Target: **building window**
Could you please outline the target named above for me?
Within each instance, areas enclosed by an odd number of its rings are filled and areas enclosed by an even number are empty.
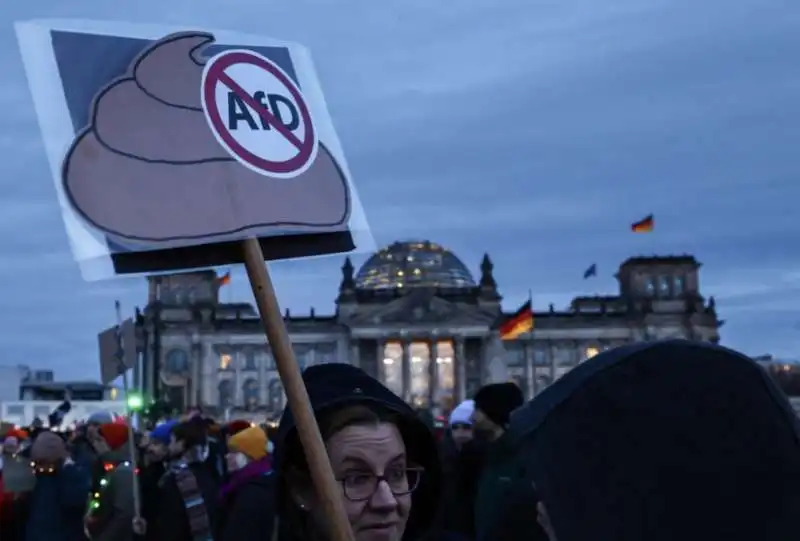
[[[48,406],[34,406],[33,412],[35,417],[47,417],[52,411],[50,407]]]
[[[244,352],[245,358],[245,370],[249,370],[253,371],[258,369],[255,351],[249,349]]]
[[[404,397],[403,378],[403,349],[400,342],[387,342],[384,346],[382,368],[383,384],[399,397]]]
[[[258,405],[259,401],[259,386],[257,380],[250,378],[245,381],[243,388],[243,393],[244,397],[245,405],[249,407],[254,407]]]
[[[166,362],[166,368],[168,373],[173,374],[182,374],[188,372],[189,368],[189,357],[186,351],[181,349],[172,349],[167,353]]]
[[[222,407],[229,407],[233,406],[234,402],[234,384],[232,380],[228,379],[224,379],[218,383],[219,403]]]
[[[268,388],[268,396],[269,408],[272,414],[277,414],[283,411],[284,390],[280,379],[276,378],[270,381]]]
[[[508,367],[520,367],[525,365],[525,346],[523,342],[515,340],[513,341],[504,341],[503,344],[505,348],[505,360]]]
[[[24,416],[25,412],[25,407],[22,405],[10,405],[6,407],[6,414],[10,416]]]
[[[590,359],[595,356],[600,352],[599,348],[594,346],[590,346],[585,349],[584,354],[584,360],[586,360]]]
[[[233,358],[231,354],[227,353],[221,353],[220,356],[219,370],[226,371],[233,369]]]
[[[659,276],[659,282],[658,286],[659,288],[658,293],[660,297],[665,298],[669,297],[671,292],[671,286],[670,281],[671,283],[670,277],[666,276]]]
[[[544,347],[536,347],[533,352],[534,362],[535,366],[544,366],[549,365],[549,361],[546,348]]]
[[[299,366],[301,371],[308,367],[311,363],[313,352],[313,346],[306,344],[294,344],[293,347],[295,358]]]
[[[333,342],[329,343],[316,344],[315,348],[315,364],[328,364],[337,362],[337,343]]]
[[[673,279],[673,285],[674,295],[678,296],[682,295],[685,291],[684,280],[683,276],[674,276]]]
[[[644,283],[644,291],[645,295],[650,297],[655,296],[655,282],[653,276],[645,276]]]

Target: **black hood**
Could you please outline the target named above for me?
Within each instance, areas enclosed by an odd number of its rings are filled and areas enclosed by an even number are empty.
[[[439,505],[442,488],[442,476],[437,444],[432,433],[410,406],[378,381],[352,365],[339,363],[332,363],[308,367],[303,373],[303,379],[316,417],[335,409],[356,404],[375,405],[399,416],[402,420],[399,427],[410,458],[426,470],[419,487],[412,495],[412,507],[404,539],[416,539],[429,531],[433,526]],[[285,494],[285,484],[281,476],[287,438],[296,431],[295,422],[291,409],[287,406],[281,418],[275,441],[274,466],[279,478],[279,509],[284,510],[288,500]]]
[[[512,415],[510,431],[524,464],[525,475],[534,482],[560,541],[784,541],[797,538],[800,512],[800,441],[797,419],[787,400],[769,377],[754,361],[736,352],[710,344],[675,340],[622,347],[600,354],[571,371]]]

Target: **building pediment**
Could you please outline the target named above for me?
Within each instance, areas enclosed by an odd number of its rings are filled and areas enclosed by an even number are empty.
[[[357,313],[347,322],[349,326],[406,325],[439,325],[446,324],[451,326],[464,325],[490,325],[495,321],[495,316],[477,307],[453,302],[441,298],[433,294],[422,291],[415,291],[407,296],[396,299],[389,303],[378,307],[370,307],[368,311]]]

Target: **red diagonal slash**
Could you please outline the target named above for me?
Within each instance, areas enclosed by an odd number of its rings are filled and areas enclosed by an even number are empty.
[[[304,143],[295,135],[267,109],[261,104],[254,99],[236,82],[229,76],[223,72],[219,76],[219,81],[227,87],[233,92],[247,105],[255,111],[260,117],[288,140],[293,145],[299,150],[302,150]]]

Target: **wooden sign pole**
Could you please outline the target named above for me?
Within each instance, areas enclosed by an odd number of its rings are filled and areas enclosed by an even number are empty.
[[[311,476],[329,521],[332,541],[354,541],[354,537],[347,518],[341,497],[341,490],[337,485],[324,444],[311,407],[310,400],[295,357],[261,247],[257,239],[242,240],[245,266],[268,341],[274,355],[275,360],[297,428],[298,434],[306,456]]]

